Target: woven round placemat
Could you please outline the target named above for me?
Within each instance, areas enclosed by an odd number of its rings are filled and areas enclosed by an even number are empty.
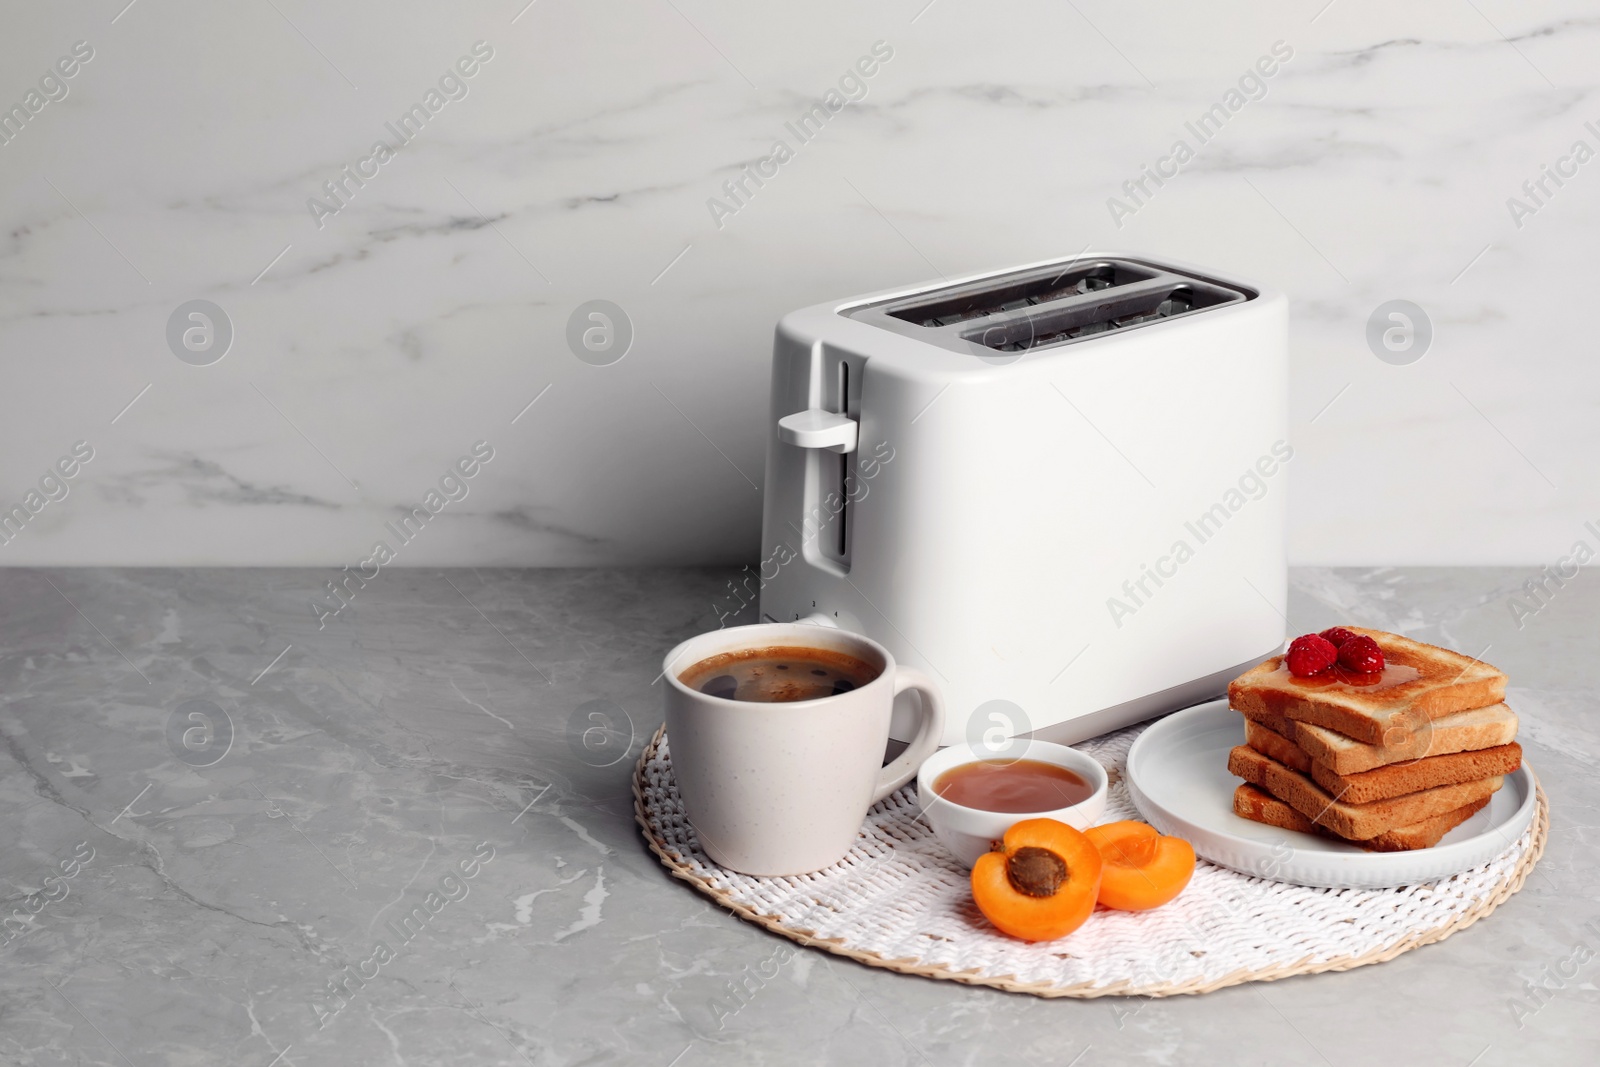
[[[1385,890],[1308,888],[1247,876],[1202,860],[1183,895],[1159,909],[1137,913],[1101,909],[1079,930],[1059,941],[1028,944],[995,932],[972,903],[968,874],[945,851],[919,813],[914,782],[870,809],[855,847],[835,866],[803,876],[766,878],[738,875],[708,859],[683,813],[663,727],[643,750],[634,774],[635,815],[648,845],[670,872],[735,913],[797,942],[891,971],[1048,997],[1163,996],[1202,993],[1241,983],[1347,969],[1380,962],[1447,937],[1487,915],[1520,888],[1545,848],[1549,803],[1538,785],[1534,823],[1495,860],[1441,882]],[[1138,818],[1120,771],[1140,725],[1075,746],[1101,761],[1112,779],[1105,819]]]

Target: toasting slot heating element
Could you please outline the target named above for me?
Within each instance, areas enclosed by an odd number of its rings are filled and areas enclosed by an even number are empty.
[[[1105,258],[1002,275],[985,281],[849,309],[845,315],[954,351],[984,354],[1017,352],[1078,341],[1102,333],[1139,326],[1253,298],[1255,293],[1198,276],[1133,260]]]

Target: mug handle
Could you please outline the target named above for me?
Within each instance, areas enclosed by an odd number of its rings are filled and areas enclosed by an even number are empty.
[[[943,735],[945,708],[942,698],[932,681],[918,669],[902,665],[895,665],[894,696],[913,688],[920,693],[920,726],[905,751],[881,770],[872,800],[875,804],[910,781],[917,773],[921,764],[937,750]]]

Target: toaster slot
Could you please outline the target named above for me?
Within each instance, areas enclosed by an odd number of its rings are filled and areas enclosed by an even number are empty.
[[[1235,299],[1233,293],[1213,287],[1186,283],[1177,285],[1166,284],[1154,289],[1145,286],[1093,302],[1079,302],[1013,317],[1005,321],[988,323],[982,328],[961,333],[963,340],[998,351],[1022,351],[1173,318]]]
[[[1255,299],[1257,293],[1228,282],[1147,261],[1110,256],[1096,256],[1048,264],[863,304],[841,307],[837,313],[944,350],[987,358],[996,352],[1012,353],[1087,341],[1103,335]]]
[[[888,306],[887,314],[903,321],[930,328],[946,326],[969,320],[1028,308],[1050,302],[1147,280],[1155,276],[1152,272],[1113,262],[1092,262],[1019,280],[1010,278],[1005,284],[969,287],[941,293],[938,299]]]

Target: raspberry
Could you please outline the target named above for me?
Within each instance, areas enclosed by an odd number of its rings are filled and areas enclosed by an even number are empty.
[[[1310,677],[1330,668],[1339,658],[1339,652],[1332,643],[1317,634],[1308,634],[1296,638],[1290,645],[1286,657],[1286,663],[1291,674],[1297,677]]]
[[[1337,650],[1347,641],[1356,636],[1353,632],[1342,626],[1335,626],[1321,632],[1320,636],[1334,645]]]
[[[1383,671],[1385,664],[1383,653],[1374,640],[1366,636],[1354,636],[1339,646],[1338,657],[1339,665],[1349,671],[1359,673],[1373,673]]]

